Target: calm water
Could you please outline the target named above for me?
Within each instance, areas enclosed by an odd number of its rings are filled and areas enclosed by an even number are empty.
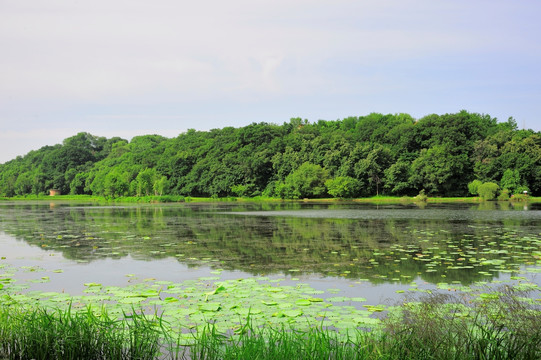
[[[242,204],[232,203],[155,205],[104,206],[56,202],[11,203],[3,202],[0,207],[0,263],[23,267],[15,276],[22,281],[48,276],[47,282],[31,282],[32,289],[81,293],[86,282],[120,286],[147,278],[176,281],[206,277],[229,279],[264,275],[272,278],[299,279],[317,289],[339,288],[350,296],[362,296],[374,302],[397,298],[397,292],[415,286],[432,289],[440,283],[470,285],[480,282],[524,278],[541,285],[541,208],[539,204],[517,205],[489,203],[477,204],[428,205],[423,208],[413,205],[317,204],[311,203]]]

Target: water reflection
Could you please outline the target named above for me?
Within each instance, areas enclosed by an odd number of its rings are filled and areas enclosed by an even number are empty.
[[[102,259],[132,258],[142,260],[174,259],[190,267],[206,264],[213,268],[240,270],[252,274],[312,274],[353,279],[367,279],[374,284],[390,282],[405,284],[418,277],[431,283],[456,281],[466,285],[481,280],[489,280],[502,273],[515,272],[523,265],[538,266],[541,253],[541,213],[537,205],[486,202],[473,205],[428,205],[424,210],[414,205],[381,205],[377,206],[349,203],[315,204],[311,203],[215,204],[195,204],[140,206],[85,206],[69,203],[0,203],[0,230],[39,248],[61,252],[64,258],[79,261],[91,262]]]

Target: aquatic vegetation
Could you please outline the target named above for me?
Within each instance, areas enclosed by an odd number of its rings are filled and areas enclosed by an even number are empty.
[[[5,306],[0,306],[0,357],[8,359],[99,359],[155,359],[160,352],[160,336],[162,332],[160,326],[160,319],[156,317],[148,317],[143,314],[132,313],[121,318],[113,317],[103,308],[96,312],[90,306],[81,311],[72,311],[71,306],[65,309],[47,310],[39,307],[31,308],[17,305]]]
[[[38,303],[32,304],[25,298],[4,290],[0,307],[0,356],[9,359],[253,359],[309,358],[314,359],[494,359],[537,359],[541,354],[541,309],[537,301],[509,287],[488,293],[452,295],[439,293],[426,295],[387,309],[389,315],[382,320],[363,315],[362,319],[374,319],[367,324],[354,320],[340,328],[334,327],[340,323],[347,323],[348,319],[340,316],[341,307],[332,307],[328,317],[333,317],[332,312],[337,311],[336,322],[326,323],[324,318],[316,322],[299,321],[306,315],[300,308],[288,307],[280,313],[258,319],[266,306],[276,308],[290,302],[272,301],[228,317],[229,325],[225,326],[215,314],[228,307],[224,299],[230,297],[223,284],[205,293],[197,292],[201,299],[198,310],[182,307],[182,299],[173,301],[167,296],[164,301],[175,305],[146,315],[143,298],[157,298],[152,289],[145,293],[141,288],[116,291],[116,298],[137,298],[140,304],[117,308],[110,298],[87,296],[89,302],[108,300],[102,306],[75,304],[76,298],[64,298],[67,304],[57,300],[57,307],[42,308]],[[301,299],[294,302],[300,307],[310,307],[314,304],[326,302],[321,299]],[[264,292],[290,294],[288,287],[271,286],[272,292],[263,284]],[[192,283],[185,287],[169,283],[182,292],[194,288]],[[165,315],[175,307],[189,310],[179,311],[173,317]],[[59,296],[52,293],[42,293],[43,299],[53,299]],[[370,314],[384,309],[377,306],[367,306]],[[187,323],[196,318],[200,319],[198,326]],[[99,287],[99,284],[88,284],[89,288]]]
[[[440,293],[427,295],[419,301],[407,303],[393,311],[385,323],[385,333],[393,352],[399,353],[401,359],[417,359],[421,358],[438,359],[537,359],[541,357],[541,306],[531,299],[525,298],[513,288],[506,287],[499,291],[482,293],[475,297],[460,296]]]
[[[160,314],[161,319],[170,324],[172,330],[182,332],[182,328],[196,329],[211,323],[220,331],[227,332],[239,326],[249,317],[254,326],[273,324],[294,324],[297,329],[309,328],[316,324],[345,332],[360,327],[368,327],[379,324],[379,319],[373,317],[373,308],[364,309],[360,305],[367,300],[362,298],[338,297],[332,293],[316,290],[305,284],[298,282],[296,286],[282,285],[277,281],[266,278],[255,278],[218,281],[220,277],[207,277],[194,281],[186,281],[182,283],[148,280],[122,287],[104,286],[98,283],[86,283],[85,295],[73,296],[65,293],[53,292],[27,291],[24,284],[20,285],[15,281],[5,284],[0,297],[0,306],[8,306],[14,304],[27,307],[39,306],[47,310],[52,310],[70,307],[74,311],[87,308],[100,309],[106,305],[108,314],[120,316],[125,313],[130,313],[134,307],[146,314]],[[384,310],[384,305],[378,305],[376,309]]]
[[[369,207],[357,204],[241,204],[93,206],[26,204],[4,206],[0,215],[1,240],[8,244],[0,258],[0,358],[85,358],[84,348],[93,348],[87,358],[191,358],[206,359],[271,358],[380,359],[454,358],[539,358],[540,291],[541,237],[537,211],[515,211],[512,203],[486,202],[481,205],[444,206],[428,204],[424,211],[414,205]],[[103,276],[104,263],[131,257],[148,269],[131,268],[124,273],[106,271]],[[15,248],[19,246],[40,257],[36,260],[24,254],[22,262]],[[167,273],[149,274],[147,270],[164,262]]]
[[[421,292],[414,288],[407,292],[402,303],[396,306],[366,304],[366,299],[340,296],[341,289],[316,290],[300,281],[293,285],[281,285],[281,279],[258,278],[222,280],[217,276],[179,283],[148,279],[124,287],[104,286],[99,283],[86,283],[85,295],[73,296],[65,293],[29,291],[28,286],[13,277],[17,271],[26,271],[40,279],[44,269],[19,269],[3,264],[0,280],[0,356],[12,359],[39,358],[112,358],[116,359],[187,358],[212,359],[263,358],[298,358],[387,359],[402,358],[467,359],[484,358],[535,359],[541,355],[541,308],[538,286],[518,276],[510,284],[481,284],[471,287],[441,283],[439,293]]]

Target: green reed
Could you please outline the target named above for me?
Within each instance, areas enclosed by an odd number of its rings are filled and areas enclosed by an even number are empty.
[[[434,294],[426,296],[422,301],[400,307],[398,311],[390,315],[386,322],[383,336],[378,343],[388,353],[393,354],[402,359],[541,359],[541,313],[540,306],[535,304],[533,300],[516,296],[509,288],[506,292],[491,292],[483,299],[468,300],[447,294]]]
[[[123,319],[117,319],[109,316],[105,310],[97,314],[90,308],[77,312],[72,311],[71,306],[64,310],[47,310],[40,308],[32,309],[10,306],[0,308],[0,358],[12,359],[155,359],[159,354],[160,327],[159,318],[151,317],[140,314],[125,315]]]

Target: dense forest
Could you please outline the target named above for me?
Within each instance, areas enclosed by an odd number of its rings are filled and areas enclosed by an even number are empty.
[[[58,189],[64,194],[89,194],[113,197],[124,196],[171,195],[220,197],[229,196],[269,196],[287,198],[341,197],[345,198],[381,195],[415,195],[422,191],[431,196],[463,196],[484,191],[505,194],[518,194],[526,190],[535,195],[541,194],[541,133],[530,130],[519,130],[513,118],[501,123],[487,115],[462,111],[454,114],[429,115],[417,120],[407,114],[385,115],[377,113],[333,121],[318,120],[314,124],[296,117],[281,125],[258,123],[239,128],[228,127],[206,131],[189,130],[175,138],[150,135],[134,137],[130,142],[118,137],[108,139],[83,132],[66,139],[60,144],[44,147],[0,165],[0,196],[14,196],[32,194],[46,194],[51,189]]]

